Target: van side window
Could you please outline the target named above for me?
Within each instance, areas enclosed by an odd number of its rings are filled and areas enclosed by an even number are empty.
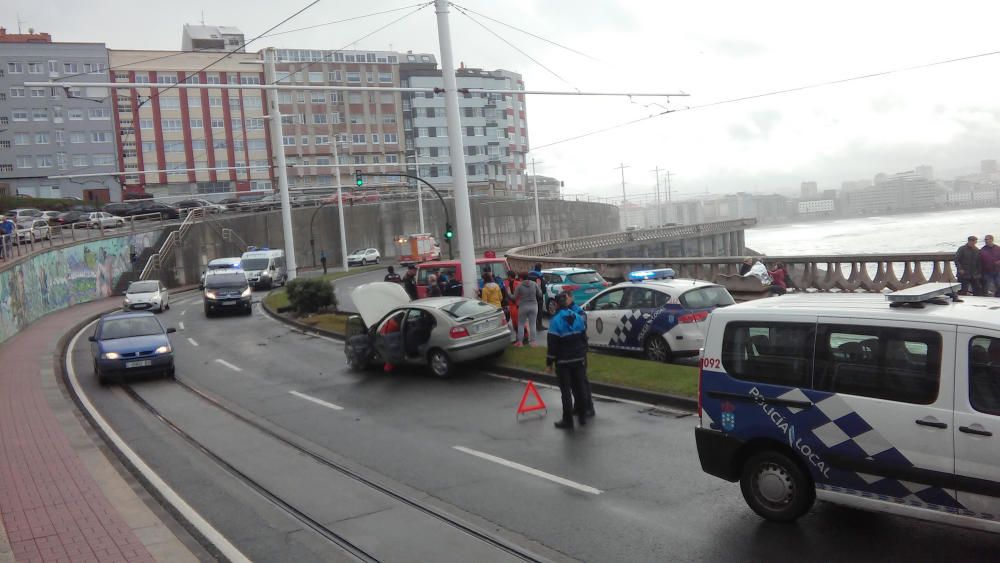
[[[844,325],[820,325],[818,329],[814,381],[815,389],[820,390],[916,404],[930,404],[937,400],[942,353],[942,339],[939,333],[926,330]]]
[[[811,375],[815,325],[807,323],[756,322],[734,322],[727,324],[723,338],[722,363],[727,373],[734,378],[759,383],[805,388],[811,387]]]
[[[993,415],[1000,415],[1000,339],[980,336],[972,339],[970,343],[969,360],[969,396],[972,407],[977,411]]]

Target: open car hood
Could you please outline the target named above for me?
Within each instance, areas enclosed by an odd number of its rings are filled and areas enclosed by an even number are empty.
[[[401,285],[393,282],[374,282],[359,286],[352,291],[351,297],[361,316],[366,326],[370,327],[393,309],[405,305],[410,302],[409,296]]]

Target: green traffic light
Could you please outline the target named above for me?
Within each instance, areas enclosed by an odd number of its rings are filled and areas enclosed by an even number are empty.
[[[360,171],[361,170],[356,170],[356,184],[359,188],[363,186],[363,177]]]

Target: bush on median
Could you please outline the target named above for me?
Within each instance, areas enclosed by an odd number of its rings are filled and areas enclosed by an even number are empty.
[[[286,292],[289,303],[294,310],[301,314],[308,314],[315,313],[323,309],[336,309],[336,297],[331,284],[326,280],[314,278],[298,278],[287,283]]]

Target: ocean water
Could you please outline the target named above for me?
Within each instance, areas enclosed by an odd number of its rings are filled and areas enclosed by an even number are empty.
[[[965,209],[880,217],[856,218],[817,222],[800,223],[754,228],[746,231],[746,245],[755,251],[772,256],[799,256],[831,254],[946,252],[953,252],[964,243],[969,235],[977,235],[981,246],[986,233],[1000,236],[1000,208]]]

